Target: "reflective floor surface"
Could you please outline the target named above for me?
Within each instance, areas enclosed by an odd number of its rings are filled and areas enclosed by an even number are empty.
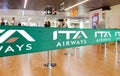
[[[74,48],[73,48],[57,50],[52,51],[52,62],[56,63],[57,65],[58,66],[51,68],[50,66],[49,68],[44,66],[48,61],[48,53],[46,52],[37,53],[22,55],[13,56],[9,57],[4,57],[0,58],[0,76],[120,76],[120,61],[119,63],[116,59],[115,45],[113,44],[107,44],[106,52],[105,50],[104,52],[104,46],[102,45],[83,46],[82,47]],[[67,55],[64,54],[67,53]]]

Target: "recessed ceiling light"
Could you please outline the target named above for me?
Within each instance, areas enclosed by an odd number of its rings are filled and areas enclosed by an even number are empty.
[[[26,8],[28,0],[25,0],[24,5],[24,10]]]

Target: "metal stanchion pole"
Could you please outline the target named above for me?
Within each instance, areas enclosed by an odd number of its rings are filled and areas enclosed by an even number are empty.
[[[77,48],[75,46],[74,53],[74,59],[76,63],[77,61]]]
[[[52,51],[48,51],[48,63],[46,64],[44,64],[44,66],[49,67],[55,67],[56,65],[56,63],[52,63]]]
[[[106,63],[107,59],[107,43],[105,41],[104,46],[104,63]]]
[[[107,52],[107,43],[105,43],[104,46],[104,56],[106,62]]]
[[[74,53],[76,57],[77,55],[77,48],[75,46],[75,50]]]
[[[70,55],[68,56],[73,55],[71,52],[71,48],[68,48],[66,53],[63,54],[66,55]]]
[[[52,76],[52,69],[53,68],[49,67],[49,71],[48,76]]]
[[[115,45],[116,47],[116,54],[115,59],[117,63],[118,61],[118,53],[119,55],[118,50],[118,42],[117,40]]]

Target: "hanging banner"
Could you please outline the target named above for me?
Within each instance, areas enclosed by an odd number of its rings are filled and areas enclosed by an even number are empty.
[[[90,22],[90,26],[94,29],[98,28],[99,22],[101,22],[101,20],[104,20],[102,16],[102,9],[97,9],[99,10],[90,11],[89,16]],[[100,27],[99,26],[99,28],[100,28]]]
[[[17,55],[22,54],[38,52],[53,50],[65,48],[68,48],[81,46],[97,44],[108,42],[120,41],[120,30],[116,29],[86,29],[68,28],[51,28],[33,27],[25,27],[7,26],[1,26],[0,29],[0,57],[9,56]]]

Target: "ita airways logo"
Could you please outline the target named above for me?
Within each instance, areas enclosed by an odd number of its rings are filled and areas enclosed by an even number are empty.
[[[112,35],[109,31],[97,31],[96,30],[95,35],[96,42],[100,43],[103,42],[107,42],[111,41]]]
[[[82,38],[87,39],[88,38],[84,31],[54,31],[53,34],[53,40],[57,40],[58,39],[58,35],[65,35],[65,39],[67,40],[72,39],[79,39],[80,37],[84,37]],[[72,37],[70,36],[73,35]]]
[[[56,47],[65,47],[72,46],[83,45],[87,44],[86,38],[87,39],[88,38],[87,34],[83,31],[73,31],[67,30],[69,31],[65,30],[67,31],[60,30],[62,31],[54,31],[53,34],[53,40],[56,40],[57,42]],[[63,40],[61,41],[57,40],[60,39],[59,36],[62,36]]]
[[[28,34],[25,30],[7,30],[1,29],[0,32],[1,36],[0,34],[0,43],[6,42],[5,41],[7,42],[5,43],[13,43],[20,38],[16,37],[12,38],[9,39],[9,37],[13,35],[13,34],[17,32],[22,36],[28,41],[31,42],[35,42],[35,39]],[[8,41],[6,41],[6,40],[7,40]]]
[[[120,32],[115,32],[115,36],[116,40],[120,40]]]

